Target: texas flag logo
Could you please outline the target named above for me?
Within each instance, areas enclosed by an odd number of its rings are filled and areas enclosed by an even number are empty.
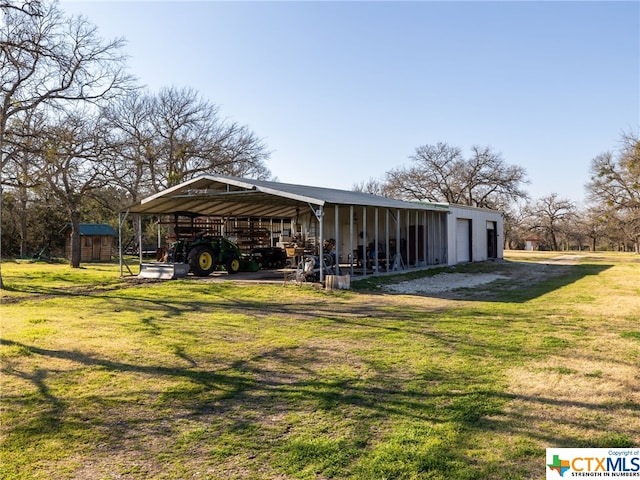
[[[556,470],[561,477],[564,477],[564,473],[570,469],[570,464],[569,460],[561,460],[559,455],[553,455],[553,463],[547,465],[551,471]]]

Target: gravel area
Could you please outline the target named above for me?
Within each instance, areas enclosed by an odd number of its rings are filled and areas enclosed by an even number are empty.
[[[509,280],[508,284],[503,283],[500,289],[525,289],[534,284],[548,278],[566,273],[571,266],[576,265],[584,256],[566,254],[549,258],[539,262],[503,262],[496,264],[497,272],[489,273],[442,273],[429,277],[399,282],[382,286],[382,290],[391,293],[433,295],[448,298],[468,298],[480,295],[484,298],[490,297],[493,292],[480,288],[474,292],[459,289],[469,289],[482,286],[498,280]]]
[[[395,284],[385,286],[383,289],[390,292],[411,294],[420,293],[440,293],[463,288],[470,288],[489,283],[498,280],[510,278],[503,275],[488,273],[442,273],[434,276],[402,282]]]

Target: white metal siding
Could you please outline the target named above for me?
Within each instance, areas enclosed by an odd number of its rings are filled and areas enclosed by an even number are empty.
[[[459,229],[458,224],[459,220],[471,221],[469,225],[472,251],[472,261],[482,261],[487,260],[487,221],[495,222],[497,242],[496,258],[503,258],[503,247],[502,243],[503,219],[500,212],[457,205],[450,205],[451,214],[448,217],[448,247],[449,255],[447,263],[451,265],[466,261],[469,255],[466,248],[463,254],[463,258],[459,258],[459,248],[462,248],[458,240],[460,235],[464,235]]]
[[[470,232],[469,228],[470,222],[468,219],[457,219],[456,226],[456,255],[457,263],[468,262],[471,260],[469,254],[470,250],[470,246],[469,242],[470,238]]]

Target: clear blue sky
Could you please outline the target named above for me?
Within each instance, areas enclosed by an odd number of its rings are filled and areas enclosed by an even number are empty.
[[[61,6],[69,13],[83,13],[106,38],[125,36],[131,72],[153,91],[165,86],[192,87],[221,109],[222,115],[250,127],[272,150],[269,168],[279,181],[348,189],[369,177],[382,178],[387,170],[407,164],[416,147],[441,141],[460,147],[467,153],[473,144],[492,146],[509,163],[526,167],[531,184],[526,187],[534,198],[553,193],[581,202],[591,159],[600,153],[617,148],[622,133],[640,130],[640,2],[597,2],[452,2],[213,2],[126,2],[62,1]]]

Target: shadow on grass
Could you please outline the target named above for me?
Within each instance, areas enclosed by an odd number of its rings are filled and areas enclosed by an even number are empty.
[[[544,418],[550,407],[577,408],[603,416],[618,409],[638,412],[638,407],[622,401],[605,404],[563,401],[551,398],[506,394],[499,378],[500,363],[556,353],[568,346],[550,332],[543,332],[536,337],[518,316],[522,309],[485,310],[479,305],[454,311],[450,306],[429,306],[423,301],[391,308],[382,301],[376,305],[331,301],[332,294],[310,294],[289,305],[283,298],[263,300],[234,296],[237,287],[204,286],[200,289],[212,295],[186,301],[181,297],[188,289],[166,298],[135,292],[108,292],[101,312],[122,309],[146,314],[138,320],[149,335],[159,336],[170,324],[154,321],[157,311],[168,321],[192,312],[241,314],[254,322],[250,328],[260,329],[263,318],[277,316],[279,322],[268,327],[284,329],[307,320],[321,340],[300,336],[295,346],[278,347],[266,343],[258,353],[235,356],[216,369],[197,348],[167,347],[183,367],[167,367],[105,358],[75,350],[56,350],[9,340],[1,341],[29,360],[6,363],[3,373],[29,383],[34,387],[3,396],[12,413],[21,409],[29,415],[5,417],[4,428],[10,449],[20,450],[22,441],[39,445],[44,438],[63,442],[67,449],[88,450],[88,459],[99,449],[112,455],[135,448],[145,459],[173,456],[179,463],[198,454],[219,463],[245,461],[255,471],[285,472],[295,478],[471,478],[515,479],[542,478],[545,460],[532,470],[513,464],[529,456],[544,458],[539,445],[629,447],[630,439],[614,432],[594,438],[530,428],[534,425],[567,420]],[[494,283],[465,293],[465,299],[521,303],[605,270],[609,265],[543,266],[539,282]],[[385,356],[392,357],[403,344],[436,344],[432,351],[444,357],[419,371],[363,350],[374,347],[378,339]],[[491,442],[497,436],[525,440],[512,456],[501,450],[492,460],[473,458],[477,440]],[[69,370],[80,376],[107,373],[113,380],[86,380],[86,393],[76,388],[69,393]],[[504,406],[513,400],[532,406],[531,412],[512,412]],[[326,347],[335,338],[351,343],[344,350]],[[186,436],[184,424],[199,426]],[[222,320],[209,327],[235,325]],[[140,379],[134,383],[123,382],[122,377]],[[64,368],[55,367],[56,359],[64,362]]]
[[[18,422],[5,421],[6,448],[20,448],[12,442],[25,441],[37,443],[48,437],[67,442],[77,438],[85,450],[89,438],[116,452],[134,445],[150,457],[158,454],[154,445],[173,444],[175,456],[181,453],[175,445],[185,421],[204,426],[187,450],[189,454],[203,444],[220,449],[220,437],[234,444],[221,457],[245,454],[248,448],[255,459],[297,477],[312,468],[318,475],[363,478],[408,478],[431,472],[438,478],[531,478],[530,472],[507,469],[503,477],[495,474],[508,460],[483,461],[466,457],[475,448],[474,439],[491,437],[496,434],[519,435],[536,442],[559,446],[599,446],[603,439],[595,439],[590,443],[581,438],[527,430],[527,426],[544,421],[545,406],[563,406],[603,413],[629,405],[566,402],[548,398],[507,395],[494,382],[482,380],[477,371],[451,365],[435,366],[417,378],[361,356],[348,369],[338,368],[335,359],[345,352],[308,346],[270,348],[215,371],[197,367],[197,362],[178,348],[174,355],[188,359],[191,367],[173,368],[110,360],[77,351],[53,350],[4,339],[2,343],[42,359],[72,362],[81,372],[98,371],[116,374],[131,374],[147,379],[134,386],[102,391],[98,385],[88,385],[88,393],[66,394],[59,371],[41,366],[29,374],[8,364],[3,373],[30,382],[36,391],[6,395],[3,402],[29,409],[29,417]],[[505,413],[504,405],[514,399],[541,406],[525,416]],[[627,446],[629,438],[605,439]]]
[[[353,291],[374,294],[396,295],[393,290],[385,289],[385,286],[399,283],[431,279],[439,274],[466,274],[470,275],[495,274],[505,277],[490,282],[472,287],[446,288],[446,278],[434,288],[426,287],[421,291],[419,286],[405,294],[445,299],[502,302],[523,303],[542,296],[592,275],[597,275],[614,266],[607,264],[595,264],[583,263],[574,265],[558,264],[551,261],[544,263],[535,263],[508,261],[472,263],[451,267],[439,267],[390,275],[374,276],[363,279],[353,278],[351,284]],[[37,300],[58,297],[109,295],[112,299],[118,297],[112,293],[118,290],[139,287],[139,282],[123,282],[119,279],[103,286],[89,285],[50,287],[40,284],[33,285],[27,284],[20,287],[5,286],[6,290],[29,295],[38,295]],[[177,302],[168,299],[163,303],[180,305],[175,311],[186,308],[189,304],[196,310],[198,302],[184,302],[182,298]],[[235,286],[233,280],[225,279],[224,283],[214,283],[217,294]],[[35,299],[30,297],[3,298],[4,303],[13,303]],[[198,278],[181,281],[186,283],[191,282],[195,285],[202,285]],[[162,303],[160,300],[138,299],[145,302]],[[158,281],[140,282],[163,285],[167,283]],[[133,297],[121,297],[125,300],[133,300]],[[233,303],[232,296],[226,298]],[[242,299],[243,304],[247,303],[246,299]]]
[[[546,263],[542,264],[522,262],[502,261],[500,262],[485,262],[474,264],[467,264],[454,267],[445,267],[400,275],[373,277],[362,280],[352,280],[352,286],[355,290],[376,294],[382,291],[388,295],[394,295],[393,290],[385,289],[386,285],[409,281],[419,282],[421,278],[429,279],[441,274],[466,274],[470,275],[495,274],[505,277],[472,287],[447,288],[445,278],[441,283],[431,287],[427,286],[421,292],[419,285],[406,294],[437,298],[463,300],[523,303],[542,296],[592,275],[598,275],[614,265],[585,263],[573,265]]]

